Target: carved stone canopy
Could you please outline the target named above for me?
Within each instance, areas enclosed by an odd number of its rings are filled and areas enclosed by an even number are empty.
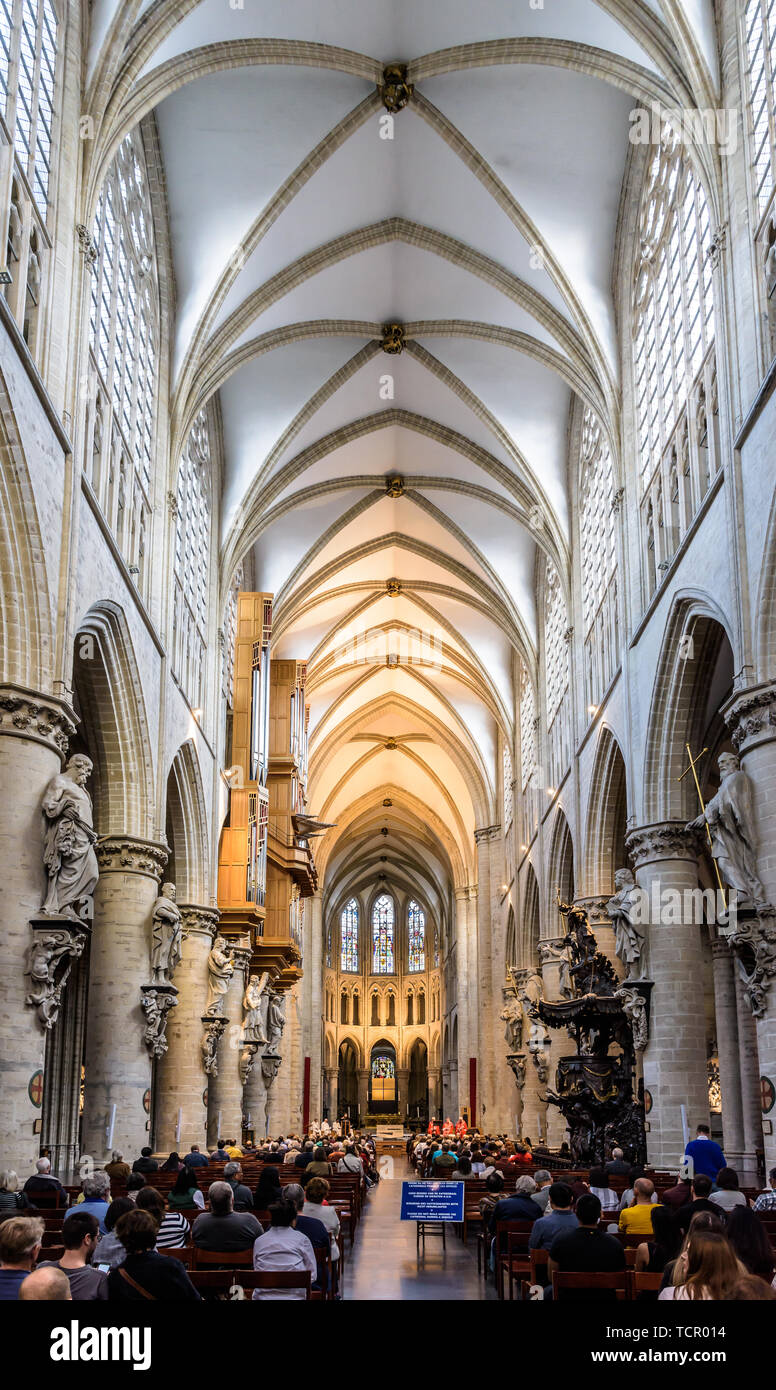
[[[407,81],[407,65],[398,63],[394,63],[386,66],[383,71],[383,79],[379,89],[380,95],[386,110],[392,114],[396,114],[407,106],[414,92],[414,86]]]
[[[39,1022],[45,1031],[50,1031],[57,1022],[63,992],[74,962],[82,955],[92,929],[88,922],[79,922],[68,916],[42,916],[30,920],[33,938],[27,954],[26,975],[29,981],[29,991],[25,1000],[28,1006],[36,1009]]]
[[[776,683],[763,683],[746,689],[734,695],[723,709],[722,713],[731,732],[731,738],[736,751],[747,752],[753,746],[776,739]]]

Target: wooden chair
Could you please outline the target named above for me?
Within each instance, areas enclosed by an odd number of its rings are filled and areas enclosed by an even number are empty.
[[[192,1269],[223,1268],[251,1268],[253,1261],[253,1252],[252,1247],[241,1251],[208,1251],[193,1247]]]
[[[503,1278],[509,1271],[511,1258],[519,1259],[523,1255],[526,1266],[529,1258],[528,1242],[533,1226],[533,1221],[498,1221],[495,1228],[496,1250],[495,1268],[498,1298],[504,1298]],[[509,1236],[522,1237],[522,1240],[516,1239],[510,1249]],[[502,1248],[507,1244],[507,1249]]]
[[[530,1270],[528,1278],[521,1281],[521,1299],[530,1300],[530,1287],[537,1285],[546,1286],[549,1282],[547,1267],[549,1259],[549,1251],[542,1249],[537,1249],[529,1251],[530,1261]]]
[[[157,1251],[159,1254],[179,1260],[188,1271],[193,1267],[193,1261],[194,1251],[192,1247],[181,1247],[179,1248],[162,1248]]]
[[[553,1300],[562,1299],[564,1292],[614,1291],[618,1301],[625,1301],[630,1295],[629,1271],[624,1270],[614,1273],[588,1273],[554,1272],[552,1278]]]
[[[38,1265],[47,1262],[58,1262],[64,1256],[65,1250],[65,1246],[61,1245],[42,1248],[38,1260]]]
[[[194,1269],[189,1276],[196,1289],[203,1295],[208,1293],[213,1296],[228,1294],[231,1287],[238,1285],[247,1291],[257,1289],[305,1289],[305,1299],[311,1301],[311,1276],[309,1271],[269,1273],[250,1270],[199,1271]]]
[[[662,1284],[663,1276],[661,1272],[650,1272],[629,1270],[630,1286],[630,1298],[635,1299],[642,1295],[648,1295],[656,1300]]]

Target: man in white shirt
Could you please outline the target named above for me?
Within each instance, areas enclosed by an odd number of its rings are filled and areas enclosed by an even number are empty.
[[[289,1202],[279,1202],[270,1207],[271,1228],[255,1241],[253,1249],[253,1268],[259,1272],[298,1272],[309,1271],[313,1283],[317,1273],[317,1265],[312,1245],[309,1238],[296,1230],[296,1206]],[[306,1299],[305,1289],[300,1287],[287,1289],[254,1289],[253,1300]]]

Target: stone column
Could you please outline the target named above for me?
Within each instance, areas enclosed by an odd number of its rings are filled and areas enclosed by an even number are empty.
[[[650,1039],[644,1055],[644,1085],[652,1097],[647,1144],[650,1163],[676,1169],[685,1148],[680,1106],[685,1105],[690,1136],[694,1136],[696,1125],[709,1122],[705,1016],[702,999],[698,993],[703,974],[700,926],[694,922],[673,922],[674,898],[660,896],[674,891],[681,894],[698,888],[696,840],[679,822],[664,822],[635,829],[628,837],[627,846],[633,861],[639,886],[650,896],[650,921],[647,931],[647,975],[655,981],[651,1001]],[[660,912],[654,913],[653,904],[660,904]]]
[[[140,1002],[142,990],[151,977],[150,951],[151,916],[168,851],[164,845],[123,835],[107,836],[96,845],[100,876],[95,893],[88,996],[82,1152],[101,1164],[114,1148],[136,1156],[142,1146],[150,1143],[152,1060],[144,1039],[145,1021]]]
[[[207,996],[207,960],[217,929],[219,914],[216,908],[181,903],[182,933],[181,958],[174,973],[173,982],[178,991],[177,1004],[168,1015],[166,1032],[167,1050],[157,1063],[154,1089],[156,1122],[155,1147],[166,1155],[171,1151],[187,1152],[192,1142],[204,1146],[207,1141],[207,1094],[209,1079],[204,1069],[201,1044],[203,1015]],[[180,1135],[176,1134],[180,1117]]]
[[[324,1013],[322,998],[323,976],[323,939],[322,894],[320,889],[312,898],[305,900],[303,950],[304,972],[301,983],[302,993],[302,1055],[310,1058],[310,1119],[321,1119],[324,1105],[322,1090],[322,1028],[321,1023]],[[363,1008],[364,997],[362,992],[361,1003]]]
[[[762,683],[735,694],[723,710],[742,768],[751,780],[753,791],[758,873],[767,903],[776,906],[776,683]],[[758,995],[748,989],[750,1006],[756,1019],[757,1047],[760,1077],[776,1084],[776,988],[773,983],[776,966],[776,919],[771,911],[761,911],[756,932]],[[763,1146],[766,1172],[776,1165],[776,1110],[769,1117],[772,1133],[764,1134],[761,1114],[756,1148]],[[744,1108],[746,1117],[747,1102],[744,1088]]]
[[[325,1069],[324,1073],[325,1091],[325,1097],[324,1104],[328,1112],[327,1118],[331,1122],[338,1117],[338,1069],[331,1067]]]
[[[248,1127],[253,1129],[257,1144],[265,1138],[265,1125],[267,1097],[262,1066],[261,1046],[254,1057],[243,1087],[243,1112],[250,1121]]]
[[[226,1027],[218,1044],[216,1070],[210,1077],[208,1088],[207,1129],[208,1145],[215,1144],[219,1138],[240,1140],[243,1109],[243,1082],[240,1069],[243,1031],[243,998],[251,956],[249,945],[239,942],[229,949],[235,965],[224,1000],[223,1016],[226,1021]]]
[[[743,1151],[740,1164],[743,1170],[753,1175],[757,1168],[757,1151],[762,1148],[763,1138],[759,1060],[756,1022],[751,1011],[751,1005],[745,991],[744,983],[736,962],[735,980],[738,1032],[738,1060],[740,1081],[743,1128]]]
[[[456,1015],[458,1022],[458,1054],[455,1060],[457,1074],[459,1063],[463,1066],[463,1081],[460,1093],[451,1098],[449,1059],[446,1081],[439,1099],[440,1108],[446,1114],[449,1109],[462,1107],[469,1104],[468,1067],[466,1060],[470,1056],[479,1056],[479,1024],[476,989],[478,949],[477,914],[477,889],[470,885],[455,890],[455,971]],[[453,1001],[444,999],[444,1008],[447,1015]],[[450,1048],[452,1049],[452,1019],[448,1019],[448,1026],[451,1030]],[[445,1022],[443,1018],[442,1031],[443,1037]]]
[[[441,1106],[441,1068],[429,1068],[428,1075],[429,1099],[429,1118],[439,1114],[439,1110]]]
[[[560,936],[541,940],[538,946],[545,1000],[558,1002],[562,997],[560,988],[561,970],[561,956],[564,938]],[[547,1087],[541,1092],[546,1095],[546,1088],[555,1089],[555,1079],[559,1058],[575,1050],[565,1029],[546,1029],[549,1040],[549,1058]],[[555,1150],[567,1137],[567,1124],[565,1118],[556,1105],[546,1105],[547,1145]]]
[[[497,1094],[495,1048],[498,1028],[496,1003],[500,996],[494,996],[494,937],[499,908],[500,882],[494,858],[503,845],[500,825],[493,825],[475,830],[478,871],[477,924],[478,955],[477,1000],[479,1048],[462,1056],[459,1048],[459,1080],[466,1086],[463,1076],[468,1074],[469,1058],[476,1055],[478,1076],[476,1112],[471,1118],[475,1125],[480,1115],[485,1130],[498,1129],[499,1108]],[[474,987],[474,982],[470,979],[467,986],[470,993]]]
[[[0,1127],[4,1165],[26,1175],[40,1151],[40,1136],[34,1133],[35,1122],[40,1119],[46,1032],[33,1008],[25,1002],[31,984],[25,973],[33,935],[29,920],[38,914],[46,894],[46,873],[43,860],[45,825],[40,803],[48,782],[60,772],[69,739],[75,729],[75,715],[62,701],[14,686],[3,685],[0,689],[0,873],[3,899],[0,956]]]
[[[408,1096],[409,1069],[397,1068],[396,1073],[397,1099],[397,1110],[403,1122],[407,1118]]]
[[[358,1099],[359,1123],[363,1124],[368,1110],[369,1098],[368,1094],[369,1078],[370,1073],[368,1068],[359,1068],[357,1073],[358,1079]]]
[[[742,1164],[744,1141],[739,1050],[735,966],[727,942],[720,937],[711,942],[712,951],[717,1048],[722,1099],[723,1147],[729,1164],[739,1169]]]

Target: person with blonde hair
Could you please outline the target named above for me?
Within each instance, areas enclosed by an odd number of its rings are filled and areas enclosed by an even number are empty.
[[[44,1222],[38,1217],[10,1217],[0,1224],[0,1301],[16,1301],[22,1283],[34,1268],[40,1252],[44,1231]]]
[[[697,1228],[690,1233],[687,1250],[686,1269],[681,1282],[662,1289],[659,1295],[659,1301],[699,1300],[714,1301],[725,1299],[731,1291],[748,1272],[738,1259],[732,1247],[722,1232]]]

